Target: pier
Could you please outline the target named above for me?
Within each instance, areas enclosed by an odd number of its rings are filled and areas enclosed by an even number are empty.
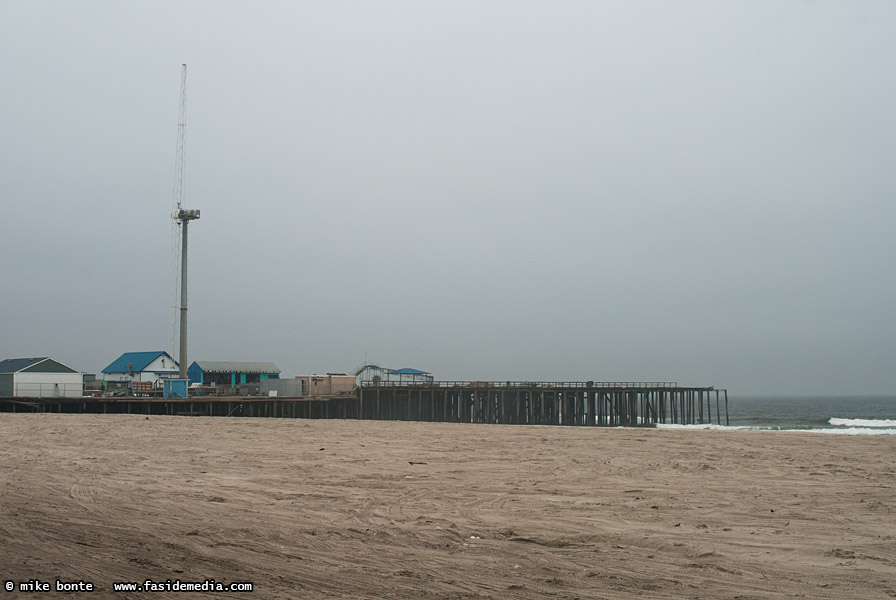
[[[632,426],[666,424],[728,423],[727,406],[727,390],[710,387],[680,387],[674,382],[435,382],[420,384],[364,383],[357,388],[359,418],[374,419],[473,423],[558,425],[573,426]]]
[[[543,382],[433,381],[418,383],[368,381],[356,386],[352,394],[293,398],[258,396],[192,396],[188,398],[126,397],[36,398],[0,398],[0,411],[201,416],[234,416],[321,419],[350,419],[472,423],[613,427],[651,426],[658,424],[729,424],[727,390],[713,387],[683,387],[674,382]]]

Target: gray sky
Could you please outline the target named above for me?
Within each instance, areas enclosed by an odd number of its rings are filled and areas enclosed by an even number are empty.
[[[82,370],[98,372],[123,352],[167,349],[175,355],[171,218],[181,63],[188,63],[185,206],[203,212],[190,229],[190,360],[274,361],[285,375],[352,370],[364,362],[429,370],[439,379],[656,380],[725,387],[737,394],[892,393],[896,390],[896,193],[896,2],[385,1],[381,2],[92,2],[0,1],[0,282],[0,358],[49,355]]]

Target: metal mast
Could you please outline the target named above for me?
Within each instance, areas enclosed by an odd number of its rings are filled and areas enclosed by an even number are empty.
[[[182,75],[178,124],[174,191],[175,209],[171,216],[181,228],[182,239],[181,244],[181,260],[180,269],[181,273],[180,292],[180,345],[179,374],[180,378],[187,378],[187,275],[188,221],[200,219],[200,210],[183,209],[184,189],[185,141],[186,127],[186,88],[187,64],[182,64]]]
[[[174,192],[174,199],[176,206],[176,210],[181,210],[184,197],[184,175],[185,153],[186,117],[186,95],[187,65],[183,63],[182,70],[177,135]]]

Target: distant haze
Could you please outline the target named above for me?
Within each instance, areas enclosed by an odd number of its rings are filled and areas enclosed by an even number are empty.
[[[741,394],[892,393],[896,390],[896,2],[405,1],[363,2],[83,2],[6,0],[0,4],[0,283],[0,358],[49,355],[83,371],[98,372],[125,351],[168,350],[175,358],[171,213],[181,64],[188,63],[185,206],[203,215],[190,226],[189,356],[191,360],[273,361],[285,375],[351,371],[365,362],[431,371],[437,379],[666,381],[724,387]]]

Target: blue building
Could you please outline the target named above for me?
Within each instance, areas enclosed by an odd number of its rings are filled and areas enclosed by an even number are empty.
[[[227,386],[234,387],[239,384],[252,383],[259,383],[268,379],[279,379],[280,370],[274,363],[266,362],[231,362],[195,361],[188,367],[188,375],[190,384],[197,384],[205,386]]]

